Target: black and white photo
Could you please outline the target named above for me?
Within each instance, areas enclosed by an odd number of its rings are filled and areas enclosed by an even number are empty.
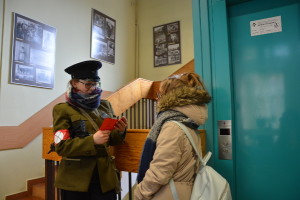
[[[99,60],[114,64],[115,62],[115,41],[116,25],[116,21],[110,17],[94,9],[92,9],[92,27],[91,48],[91,57]]]
[[[180,64],[181,62],[181,56],[180,35],[180,25],[179,21],[171,23],[162,25],[154,27],[153,29],[154,57],[154,67],[166,66],[167,65]]]
[[[11,83],[25,85],[47,88],[54,88],[54,76],[56,37],[56,29],[50,26],[29,18],[16,13],[14,13],[14,21],[13,34],[12,51],[11,74]]]
[[[19,64],[16,64],[15,67],[15,78],[20,80],[29,81],[31,82],[34,81],[34,68],[32,67]]]

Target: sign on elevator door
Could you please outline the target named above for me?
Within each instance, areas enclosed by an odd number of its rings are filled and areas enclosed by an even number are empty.
[[[282,30],[281,16],[277,16],[275,17],[267,18],[254,21],[250,21],[250,24],[251,36],[255,36],[260,35],[273,33],[277,32],[281,32]]]

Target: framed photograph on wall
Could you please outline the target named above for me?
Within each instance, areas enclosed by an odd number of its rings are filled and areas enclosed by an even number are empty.
[[[114,64],[115,62],[115,39],[116,25],[116,21],[110,17],[94,9],[92,9],[92,21],[91,42],[91,58],[93,58],[101,60],[110,63]]]
[[[154,47],[153,46],[154,51],[154,67],[157,67],[169,65],[180,64],[181,62],[181,56],[180,35],[180,21],[170,23],[154,27],[153,30],[153,37],[154,43],[153,41]]]
[[[11,79],[11,83],[23,85],[33,86],[47,88],[54,88],[54,75],[56,39],[56,28],[50,26],[29,18],[16,13],[12,13],[14,14],[13,35],[12,46]]]

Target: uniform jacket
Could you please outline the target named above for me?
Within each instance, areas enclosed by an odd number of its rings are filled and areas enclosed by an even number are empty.
[[[60,103],[55,106],[53,110],[53,128],[54,132],[59,130],[68,129],[71,134],[71,138],[60,142],[55,146],[55,150],[62,158],[57,173],[55,181],[55,186],[64,190],[85,192],[88,191],[90,181],[95,167],[98,169],[102,192],[110,191],[114,189],[118,192],[120,188],[120,185],[117,172],[113,160],[107,151],[108,145],[114,145],[121,144],[125,136],[125,134],[118,132],[120,131],[115,130],[111,132],[109,142],[104,145],[95,145],[93,139],[93,135],[96,131],[88,119],[83,115],[80,112],[77,108],[66,103]],[[98,113],[90,111],[86,111],[99,126],[103,122],[103,118],[98,116],[99,112],[103,116],[110,117],[114,117],[112,108],[109,102],[101,99],[101,103],[98,109]]]
[[[150,199],[157,200],[168,200],[173,198],[168,184],[171,178],[173,178],[175,183],[178,195],[182,200],[190,199],[193,183],[195,178],[195,174],[199,167],[196,161],[197,158],[190,143],[183,130],[174,123],[172,122],[165,122],[157,139],[157,144],[153,159],[150,164],[150,166],[145,175],[144,179],[136,187],[134,193],[135,200],[146,200]],[[199,124],[204,124],[207,118],[207,105],[193,105],[186,105],[174,107],[173,109],[181,112]],[[193,138],[197,143],[198,151],[201,151],[200,137],[198,137],[194,130],[187,127]]]

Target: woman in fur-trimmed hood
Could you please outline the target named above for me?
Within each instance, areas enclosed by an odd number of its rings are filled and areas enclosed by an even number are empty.
[[[208,112],[206,104],[210,102],[211,97],[205,89],[203,84],[200,79],[200,76],[195,73],[184,73],[186,74],[175,75],[161,82],[157,106],[158,116],[146,140],[141,158],[138,176],[137,178],[138,184],[134,192],[135,200],[144,200],[153,199],[160,200],[172,199],[172,194],[169,188],[169,182],[172,177],[174,179],[178,195],[180,199],[189,199],[191,194],[193,184],[196,172],[199,167],[196,163],[197,158],[190,143],[183,130],[176,124],[171,121],[177,121],[183,123],[188,129],[194,140],[199,142],[196,144],[199,151],[201,151],[201,143],[196,134],[196,131],[200,125],[203,125],[207,119]]]

